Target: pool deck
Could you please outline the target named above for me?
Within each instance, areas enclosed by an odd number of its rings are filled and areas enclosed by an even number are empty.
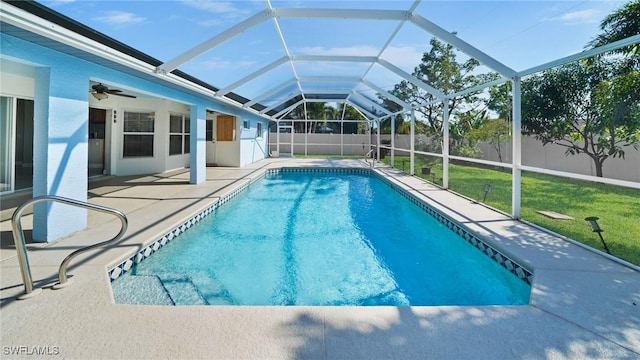
[[[376,169],[441,211],[469,227],[535,273],[530,303],[526,306],[357,307],[259,306],[146,306],[114,304],[106,271],[220,197],[270,168],[286,166],[365,167],[363,160],[279,159],[262,160],[245,168],[207,168],[207,181],[198,185],[188,185],[189,173],[185,170],[166,174],[132,177],[108,177],[90,182],[90,202],[122,210],[129,217],[129,229],[124,238],[108,249],[92,251],[73,260],[69,269],[72,286],[59,290],[49,289],[56,281],[58,266],[64,257],[77,248],[109,238],[117,233],[119,221],[108,215],[90,212],[86,229],[50,245],[30,244],[29,259],[36,288],[44,288],[40,294],[28,300],[16,300],[23,290],[15,249],[10,239],[10,215],[21,196],[2,197],[0,267],[0,341],[3,358],[131,359],[466,359],[640,359],[640,272],[597,253],[540,230],[394,169],[379,165]],[[31,226],[31,215],[25,215],[23,224],[27,233]]]

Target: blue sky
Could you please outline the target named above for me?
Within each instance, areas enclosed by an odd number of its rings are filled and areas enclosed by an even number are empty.
[[[620,1],[430,1],[424,0],[414,12],[450,31],[456,31],[459,37],[499,61],[516,70],[522,70],[581,51],[599,31],[599,22],[608,14],[625,3]],[[150,0],[126,1],[53,0],[41,2],[57,11],[163,61],[167,61],[241,21],[265,9],[266,1]],[[279,19],[279,23],[289,52],[293,55],[377,55],[397,26],[397,22],[374,20],[341,20]],[[285,52],[272,21],[267,21],[182,65],[180,69],[218,87],[223,87],[283,56]],[[433,36],[406,22],[381,57],[409,72],[419,63],[422,53],[429,50],[429,40]],[[295,70],[299,77],[326,74],[349,76],[363,76],[386,89],[401,79],[377,67],[369,69],[368,64],[324,63],[298,63]],[[414,1],[274,1],[270,4],[275,8],[299,7],[409,10]],[[255,96],[294,76],[291,66],[283,65],[235,91],[248,97]]]

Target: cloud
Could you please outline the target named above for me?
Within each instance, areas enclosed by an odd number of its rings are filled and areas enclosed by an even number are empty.
[[[75,2],[75,0],[53,0],[49,1],[44,3],[44,4],[50,7],[53,7],[67,4]]]
[[[585,9],[587,10],[582,10],[570,12],[557,17],[553,18],[553,20],[575,23],[587,23],[598,22],[600,15],[599,11],[592,9]]]
[[[418,47],[410,46],[399,46],[397,47],[391,46],[386,49],[386,51],[382,54],[381,58],[410,73],[413,71],[414,67],[421,63],[422,59],[423,53]]]
[[[184,3],[188,5],[197,9],[211,12],[216,13],[224,13],[235,12],[240,11],[230,2],[215,1],[203,0],[183,0],[183,4]]]
[[[299,54],[308,55],[340,56],[377,56],[379,52],[379,49],[372,46],[366,45],[359,45],[361,46],[345,47],[339,47],[327,48],[322,46],[308,47],[299,48],[294,52]]]
[[[197,21],[198,25],[205,27],[213,27],[236,22],[250,14],[251,9],[244,7],[238,8],[233,2],[229,1],[205,0],[182,0],[182,3],[188,6],[208,13],[212,13],[217,16],[213,18],[207,14],[207,20]],[[244,1],[244,5],[252,2]]]
[[[132,13],[116,11],[109,11],[103,16],[93,18],[93,20],[99,21],[114,25],[125,25],[139,23],[146,21],[145,17],[138,16]]]
[[[252,67],[256,65],[256,61],[249,60],[245,60],[235,61],[225,60],[219,57],[214,57],[208,60],[199,61],[198,64],[208,69],[220,69],[241,68]]]

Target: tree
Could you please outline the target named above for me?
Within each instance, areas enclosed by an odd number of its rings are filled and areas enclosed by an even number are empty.
[[[506,82],[506,83],[499,85],[492,86],[489,90],[489,97],[486,101],[487,108],[497,114],[498,118],[504,119],[509,122],[512,122],[512,110],[513,106],[512,99],[512,87],[511,82]]]
[[[460,63],[457,59],[455,48],[451,45],[440,42],[433,37],[430,41],[431,50],[423,54],[422,61],[414,70],[412,74],[434,88],[446,94],[452,94],[486,81],[485,77],[474,74],[475,69],[480,65],[478,61],[472,58]],[[407,103],[414,105],[423,105],[416,109],[422,116],[425,133],[435,137],[437,141],[441,143],[442,137],[442,124],[443,104],[434,95],[410,82],[403,81],[395,85],[391,93]],[[475,109],[481,101],[477,94],[471,93],[465,95],[450,97],[448,105],[450,114],[462,114]],[[387,105],[395,103],[383,99]],[[402,127],[397,122],[396,128]]]
[[[625,148],[630,147],[637,149],[640,144],[640,80],[640,45],[636,44],[614,51],[615,56],[607,54],[591,58],[581,62],[565,65],[553,70],[549,70],[523,82],[522,108],[523,114],[523,126],[527,132],[534,135],[545,144],[552,143],[565,147],[567,155],[585,154],[591,157],[594,162],[597,176],[603,177],[603,164],[606,159],[618,157],[624,158]],[[601,32],[589,43],[587,47],[597,47],[635,35],[640,34],[640,0],[635,0],[626,4],[609,15],[601,23]]]
[[[473,141],[480,142],[486,142],[496,151],[499,161],[503,163],[502,154],[503,144],[506,145],[511,137],[511,122],[503,118],[499,118],[495,119],[487,119],[477,128],[470,130],[470,137]]]
[[[533,135],[545,145],[551,143],[565,147],[567,155],[587,154],[593,160],[597,176],[603,177],[603,162],[610,157],[624,157],[625,147],[632,146],[637,149],[640,142],[640,95],[637,91],[640,87],[640,69],[629,72],[621,63],[625,59],[596,59],[592,63],[582,62],[571,63],[533,76],[522,83],[522,99],[523,127],[526,133]]]
[[[601,46],[636,35],[640,34],[640,0],[637,0],[627,3],[604,18],[601,22],[600,27],[602,32],[595,37],[587,46],[593,48]],[[616,53],[629,54],[640,56],[640,44],[636,43],[627,47],[616,50]]]

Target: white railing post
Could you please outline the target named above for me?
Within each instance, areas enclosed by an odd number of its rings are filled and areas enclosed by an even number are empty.
[[[512,212],[512,217],[516,219],[520,218],[521,198],[521,125],[521,80],[519,76],[513,77],[512,96],[513,105],[512,108],[513,115],[512,134]]]

